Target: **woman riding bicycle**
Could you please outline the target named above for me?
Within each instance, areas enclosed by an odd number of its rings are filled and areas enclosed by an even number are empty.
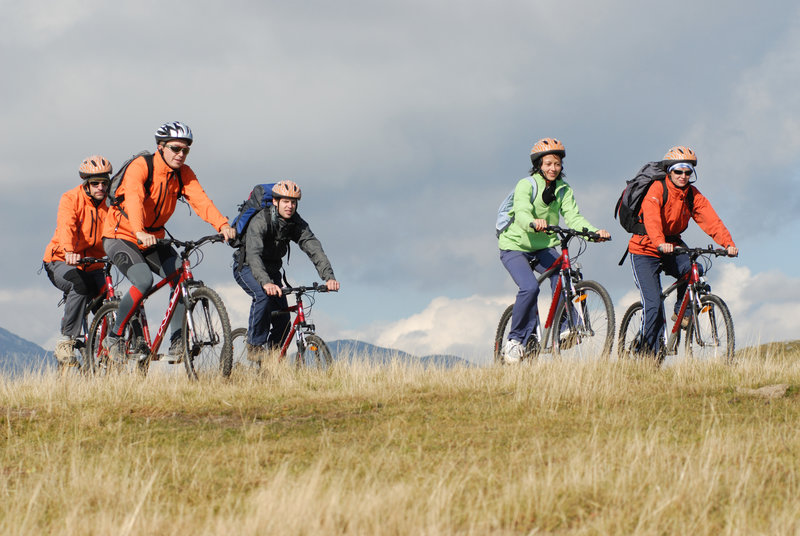
[[[52,283],[65,293],[64,313],[61,324],[61,337],[56,346],[54,354],[60,364],[75,364],[74,352],[76,338],[80,335],[84,311],[90,299],[97,295],[103,285],[102,264],[79,268],[78,261],[83,257],[104,257],[101,234],[108,209],[105,202],[112,169],[110,162],[99,154],[84,159],[78,168],[82,184],[64,193],[60,200],[55,233],[47,247],[43,259],[46,272]]]
[[[155,155],[141,156],[130,162],[115,196],[122,199],[118,205],[112,204],[103,231],[103,244],[108,255],[123,275],[129,279],[132,285],[129,291],[121,299],[115,326],[103,342],[114,360],[122,360],[124,355],[120,336],[125,324],[153,283],[153,271],[165,277],[181,267],[181,258],[171,246],[158,244],[157,240],[165,235],[164,226],[174,212],[178,198],[181,194],[201,218],[210,224],[228,240],[235,237],[235,231],[206,194],[193,171],[185,162],[194,137],[188,126],[180,122],[170,122],[159,127],[155,134],[157,149]],[[183,318],[183,306],[180,302],[171,322],[170,356],[179,357],[183,354],[181,334]]]
[[[513,222],[499,236],[498,243],[501,261],[519,288],[513,309],[511,327],[503,356],[505,363],[518,363],[529,338],[537,326],[539,285],[530,261],[536,261],[536,271],[543,272],[558,259],[559,254],[555,247],[560,244],[557,236],[542,232],[550,225],[558,225],[561,215],[568,227],[578,230],[585,228],[589,231],[596,232],[603,238],[610,238],[609,232],[595,227],[581,215],[571,187],[564,180],[562,161],[565,157],[565,147],[560,141],[552,138],[545,138],[535,143],[530,155],[532,166],[529,177],[521,179],[516,185],[513,197],[513,206],[509,214]],[[551,290],[555,289],[558,276],[557,272],[550,278]]]
[[[639,352],[657,354],[660,349],[665,319],[661,295],[660,271],[678,279],[690,270],[691,262],[687,254],[672,255],[675,245],[683,245],[680,234],[688,228],[689,219],[694,219],[702,230],[721,246],[727,249],[728,255],[736,256],[738,251],[729,232],[707,199],[692,185],[697,159],[695,152],[686,146],[677,146],[670,149],[662,159],[662,163],[667,173],[667,181],[655,180],[650,186],[642,202],[640,213],[647,233],[643,235],[634,234],[628,244],[635,283],[639,289],[644,309],[644,314]],[[686,284],[677,289],[676,314],[686,290]],[[684,328],[689,325],[689,318],[685,316],[681,323]],[[664,202],[664,187],[667,191],[666,202]]]

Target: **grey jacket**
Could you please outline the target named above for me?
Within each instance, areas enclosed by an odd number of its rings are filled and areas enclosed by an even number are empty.
[[[281,276],[282,259],[289,252],[289,240],[297,243],[301,250],[305,252],[313,263],[323,281],[335,279],[332,267],[319,241],[315,236],[307,223],[296,213],[288,220],[280,217],[274,206],[268,205],[265,209],[260,211],[250,220],[245,233],[245,255],[244,264],[250,267],[254,277],[262,286],[271,283],[282,287]],[[240,263],[241,256],[235,255]]]

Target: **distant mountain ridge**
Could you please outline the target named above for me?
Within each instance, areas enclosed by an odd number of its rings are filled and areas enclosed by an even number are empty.
[[[419,357],[403,351],[382,347],[356,340],[345,339],[332,341],[327,343],[335,360],[358,360],[366,357],[370,362],[377,364],[387,364],[395,360],[410,363],[419,363],[424,366],[432,366],[444,368],[450,368],[458,366],[471,367],[475,364],[458,356],[442,354],[436,354]]]
[[[22,374],[27,371],[33,371],[40,370],[44,367],[51,367],[55,365],[52,354],[36,344],[20,337],[5,329],[0,326],[0,375],[8,375],[13,376]]]
[[[366,360],[374,364],[388,364],[395,360],[402,362],[442,368],[463,367],[476,366],[471,362],[455,355],[436,354],[419,357],[403,351],[382,347],[356,340],[345,339],[327,342],[335,361]],[[0,328],[0,375],[11,376],[16,376],[28,371],[34,371],[55,366],[55,361],[51,352],[34,343],[24,339],[1,327]]]

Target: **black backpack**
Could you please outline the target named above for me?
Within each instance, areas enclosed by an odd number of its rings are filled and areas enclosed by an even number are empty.
[[[662,162],[649,162],[642,167],[634,178],[627,181],[626,186],[622,192],[616,204],[614,215],[615,219],[619,219],[621,225],[629,233],[640,235],[646,234],[645,228],[640,211],[643,200],[651,184],[656,181],[661,181],[663,186],[663,198],[662,205],[666,203],[668,195],[666,183],[666,168]],[[686,204],[691,212],[693,209],[693,190],[690,186],[686,198]]]
[[[662,181],[663,193],[662,206],[667,202],[668,191],[666,184],[666,177],[667,173],[665,165],[661,162],[649,162],[642,167],[634,178],[627,181],[626,185],[617,202],[614,213],[614,217],[619,219],[621,225],[629,233],[640,235],[645,235],[646,231],[640,210],[643,200],[651,184],[656,181]],[[694,189],[690,186],[685,199],[686,206],[693,211]],[[628,254],[627,246],[625,252],[619,262],[621,266]]]
[[[153,162],[154,154],[148,151],[142,151],[129,158],[112,177],[108,192],[107,198],[109,206],[119,206],[124,199],[124,195],[117,196],[117,192],[121,184],[127,169],[130,163],[137,158],[144,157],[147,166],[148,174],[144,184],[145,190],[145,195],[149,196],[153,182],[154,164]],[[179,200],[183,194],[183,184],[179,169],[174,172],[179,182]]]

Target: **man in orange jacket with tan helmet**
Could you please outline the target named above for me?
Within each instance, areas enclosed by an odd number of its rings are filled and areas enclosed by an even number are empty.
[[[84,257],[103,257],[105,253],[102,246],[102,229],[108,209],[105,202],[112,170],[111,162],[99,155],[93,155],[82,161],[78,169],[82,184],[64,193],[60,199],[55,232],[45,251],[43,260],[46,272],[51,282],[65,294],[64,311],[61,323],[61,337],[57,343],[54,354],[60,365],[71,365],[76,363],[74,352],[76,339],[80,335],[84,313],[88,302],[99,293],[103,283],[102,265],[79,266],[78,261]]]

